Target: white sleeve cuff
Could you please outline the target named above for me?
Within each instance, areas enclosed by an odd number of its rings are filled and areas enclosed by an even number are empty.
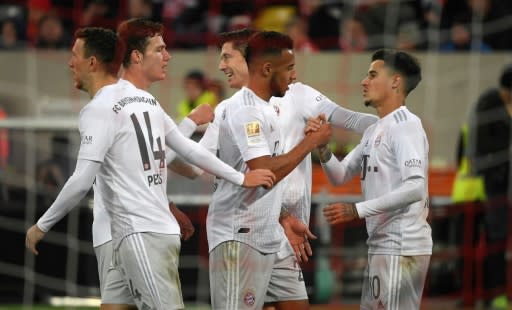
[[[197,128],[197,124],[192,120],[188,117],[186,117],[179,123],[178,127],[180,131],[185,137],[189,137],[194,133]]]

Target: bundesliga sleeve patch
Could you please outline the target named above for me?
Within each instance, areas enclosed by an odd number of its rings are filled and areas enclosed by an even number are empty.
[[[244,124],[245,132],[248,144],[250,145],[254,145],[259,144],[263,142],[263,138],[261,132],[261,127],[259,122],[257,121],[253,121]]]

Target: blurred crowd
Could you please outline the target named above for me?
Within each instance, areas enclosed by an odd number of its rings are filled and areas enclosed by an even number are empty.
[[[75,28],[86,26],[100,26],[114,29],[121,20],[133,17],[146,17],[163,23],[166,27],[166,42],[171,49],[202,49],[216,44],[217,33],[247,27],[285,32],[293,38],[298,52],[314,52],[322,50],[339,50],[353,52],[372,50],[383,47],[392,47],[407,50],[471,51],[486,52],[512,49],[512,1],[494,0],[252,0],[78,0],[74,1],[58,0],[2,0],[0,4],[0,20],[1,26],[0,49],[40,48],[53,49],[68,48]]]

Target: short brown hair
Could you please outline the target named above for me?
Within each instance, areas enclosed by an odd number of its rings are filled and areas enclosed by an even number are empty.
[[[137,50],[143,54],[149,43],[149,38],[159,35],[163,37],[164,26],[160,23],[154,22],[148,19],[142,18],[134,18],[123,22],[118,26],[117,31],[120,38],[124,43],[126,47],[122,63],[125,68],[130,65],[130,55],[133,50]]]
[[[104,65],[107,73],[117,76],[121,63],[124,52],[124,45],[114,31],[98,27],[86,27],[77,29],[74,35],[76,39],[80,39],[84,41],[84,56],[87,57],[94,56]]]
[[[251,36],[258,32],[257,30],[246,28],[234,31],[219,33],[219,47],[221,48],[226,43],[232,43],[234,49],[238,50],[245,58],[246,54],[246,50],[249,39]]]

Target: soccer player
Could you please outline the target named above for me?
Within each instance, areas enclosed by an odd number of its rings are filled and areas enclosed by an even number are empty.
[[[278,184],[271,190],[257,189],[239,190],[222,179],[217,179],[212,201],[209,208],[207,220],[207,228],[210,256],[210,286],[213,309],[260,309],[263,305],[275,258],[280,246],[283,235],[279,222],[281,207],[281,188]],[[220,116],[218,140],[218,155],[220,159],[240,171],[265,167],[272,170],[276,175],[276,181],[283,179],[311,151],[313,146],[327,143],[331,128],[325,123],[315,136],[308,136],[289,152],[282,155],[281,135],[278,121],[279,108],[268,102],[272,96],[282,97],[295,77],[293,43],[288,36],[275,32],[263,32],[253,35],[247,45],[247,61],[249,72],[248,85],[220,104],[225,108]]]
[[[351,111],[338,105],[316,90],[300,82],[290,84],[284,97],[271,97],[270,102],[275,104],[279,111],[279,123],[284,152],[288,152],[304,138],[305,119],[324,113],[333,126],[350,130],[361,133],[370,125],[377,121],[377,116]],[[288,235],[289,239],[297,239],[292,248],[287,240],[283,239],[280,250],[277,255],[266,299],[267,310],[272,305],[282,308],[287,306],[293,309],[307,309],[309,305],[305,284],[301,275],[300,265],[296,262],[303,259],[307,261],[308,243],[306,239]],[[309,223],[311,203],[311,189],[312,171],[310,154],[282,181],[283,211],[283,218],[288,213],[294,218],[300,219],[304,223]],[[248,72],[245,54],[248,38],[256,32],[249,29],[244,29],[220,34],[220,41],[221,53],[220,57],[219,68],[226,75],[228,84],[232,88],[239,89],[248,84]],[[219,123],[222,118],[224,102],[215,109],[216,116],[206,131],[204,136],[199,143],[213,152],[217,152],[219,135],[218,131]],[[286,220],[282,223],[287,225]],[[304,250],[301,245],[305,245]]]
[[[162,27],[153,25],[150,21],[130,21],[134,27],[129,30],[143,38],[135,49],[127,50],[129,66],[125,66],[125,80],[101,88],[94,78],[98,70],[87,70],[96,63],[95,57],[80,57],[73,63],[74,73],[87,75],[84,79],[90,82],[88,91],[93,99],[81,110],[80,121],[81,143],[76,170],[64,187],[51,208],[62,208],[58,205],[75,205],[86,193],[97,176],[105,185],[102,198],[111,218],[111,229],[113,240],[115,270],[122,274],[138,308],[174,309],[183,307],[177,267],[180,247],[179,228],[167,205],[165,190],[167,178],[165,160],[164,143],[175,151],[211,173],[239,185],[255,187],[262,185],[269,187],[273,185],[273,174],[267,170],[250,171],[245,175],[232,169],[192,141],[183,137],[172,120],[165,114],[158,102],[148,93],[134,86],[134,82],[148,86],[153,81],[165,78],[165,67],[170,57],[162,40]],[[80,53],[85,43],[78,39],[74,46]],[[129,72],[144,72],[148,74],[130,76]],[[27,245],[34,251],[38,240]]]
[[[108,285],[109,290],[105,293],[104,286],[108,269],[110,265],[112,254],[112,239],[110,229],[110,218],[101,200],[102,190],[105,186],[102,179],[96,178],[93,186],[94,190],[94,219],[92,229],[93,246],[97,259],[100,284],[100,290],[103,302],[102,309],[123,309],[128,306],[123,304],[131,302],[132,298],[129,291],[124,286],[124,282],[121,278]],[[99,28],[85,28],[77,30],[75,38],[84,41],[84,49],[74,51],[75,55],[70,62],[70,67],[78,73],[80,72],[75,66],[77,58],[85,58],[88,54],[102,60],[110,75],[115,76],[114,72],[119,69],[121,62],[121,55],[116,58],[116,43],[117,37],[113,32]],[[50,208],[27,233],[27,241],[35,244],[64,216],[72,209],[69,208]],[[190,113],[180,124],[179,129],[185,136],[190,136],[197,126],[208,122],[213,119],[213,111],[209,105],[201,105]],[[182,239],[187,240],[193,234],[194,229],[187,216],[178,209],[174,204],[170,203],[170,208],[180,227]],[[86,79],[91,77],[85,74],[74,74],[75,84],[79,89],[89,89],[89,86],[83,86],[89,83]],[[165,157],[167,161],[173,159],[170,155]],[[122,54],[123,50],[117,52]]]
[[[342,202],[329,205],[322,211],[330,224],[344,223],[360,218],[365,218],[368,235],[368,264],[366,269],[361,300],[361,309],[419,309],[426,276],[432,251],[431,229],[426,220],[428,213],[428,141],[420,119],[405,107],[405,98],[421,81],[421,69],[417,60],[406,52],[391,50],[378,50],[372,56],[367,76],[361,82],[365,105],[375,107],[380,120],[365,131],[360,144],[340,162],[325,147],[321,149],[322,164],[332,183],[339,184],[349,180],[356,174],[360,174],[364,201],[355,204]],[[311,128],[320,125],[312,120]]]

